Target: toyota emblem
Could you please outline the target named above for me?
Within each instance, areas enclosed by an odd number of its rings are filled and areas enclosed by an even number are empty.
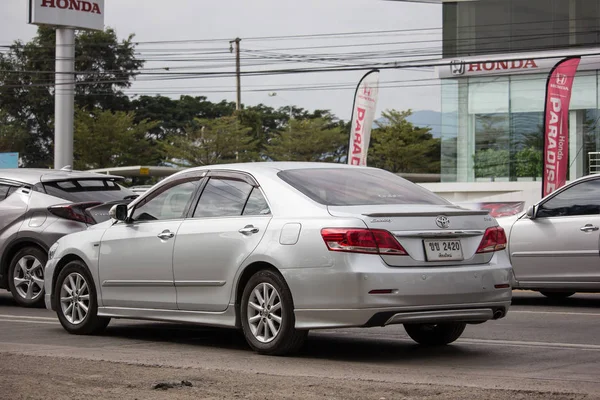
[[[450,221],[448,217],[441,215],[443,216],[439,216],[436,218],[436,222],[437,226],[444,229],[449,227],[450,223]]]

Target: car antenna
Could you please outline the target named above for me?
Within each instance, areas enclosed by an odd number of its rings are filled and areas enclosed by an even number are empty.
[[[72,172],[72,167],[71,165],[67,165],[65,166],[60,169],[61,171],[65,171]]]

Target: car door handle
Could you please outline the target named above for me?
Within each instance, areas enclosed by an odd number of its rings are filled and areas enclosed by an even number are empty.
[[[584,232],[589,232],[598,231],[600,228],[591,224],[587,224],[579,229]]]
[[[245,235],[247,235],[254,234],[259,232],[259,229],[255,227],[252,225],[248,225],[243,228],[239,230],[239,232]]]
[[[175,235],[174,233],[168,230],[165,230],[156,236],[162,240],[167,240],[174,237]]]

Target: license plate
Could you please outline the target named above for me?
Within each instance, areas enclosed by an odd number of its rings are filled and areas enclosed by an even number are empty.
[[[440,261],[459,260],[463,260],[462,248],[460,240],[423,240],[426,258],[427,261]]]

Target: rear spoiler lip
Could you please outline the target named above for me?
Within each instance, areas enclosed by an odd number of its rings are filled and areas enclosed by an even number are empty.
[[[376,218],[387,217],[426,216],[438,216],[442,215],[461,216],[483,215],[487,215],[490,213],[488,211],[476,210],[463,210],[451,211],[447,210],[434,211],[416,212],[385,213],[376,213],[362,214],[362,215]]]

